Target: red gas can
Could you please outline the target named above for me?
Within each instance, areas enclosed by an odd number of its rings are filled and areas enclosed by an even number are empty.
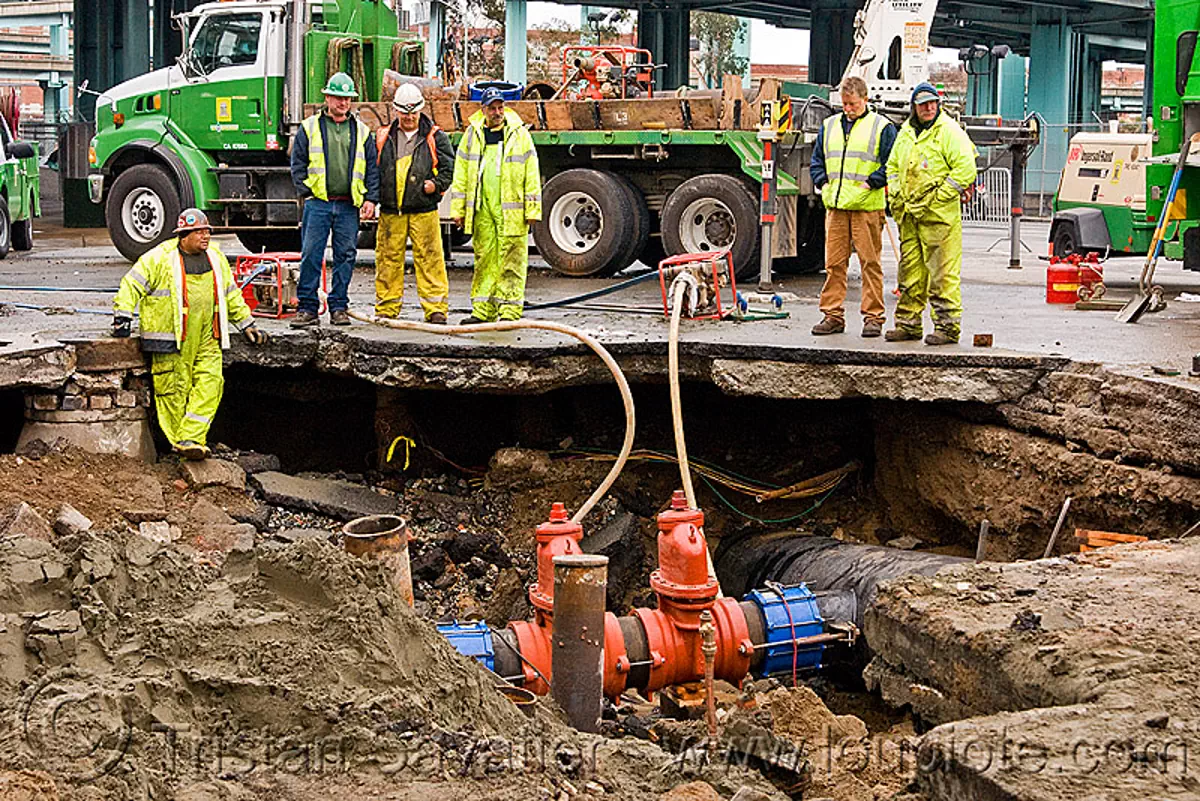
[[[1063,258],[1051,257],[1047,270],[1046,289],[1046,302],[1066,304],[1077,302],[1081,298],[1080,287],[1085,287],[1085,294],[1090,294],[1091,287],[1103,281],[1103,268],[1095,253],[1089,253],[1085,256],[1071,254]]]

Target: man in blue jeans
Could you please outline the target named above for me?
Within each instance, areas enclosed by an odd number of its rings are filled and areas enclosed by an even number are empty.
[[[333,268],[332,286],[328,299],[331,324],[349,325],[348,290],[355,262],[359,221],[372,218],[379,198],[379,185],[376,144],[369,128],[350,112],[352,100],[357,94],[353,81],[347,74],[339,72],[330,77],[324,89],[325,107],[323,111],[304,120],[292,143],[291,172],[296,189],[304,201],[302,225],[302,261],[298,290],[299,310],[290,324],[294,329],[319,325],[319,303],[317,291],[326,244],[332,234]]]

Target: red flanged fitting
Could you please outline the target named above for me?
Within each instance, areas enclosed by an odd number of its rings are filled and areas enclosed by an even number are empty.
[[[537,542],[537,582],[530,586],[528,595],[531,603],[540,613],[550,614],[553,609],[554,585],[554,574],[553,559],[557,556],[583,553],[578,543],[583,537],[582,526],[569,520],[564,504],[555,502],[552,506],[548,522],[538,525],[536,530]]]
[[[709,575],[707,548],[702,529],[704,520],[703,512],[697,509],[689,509],[683,491],[676,491],[673,496],[671,508],[659,514],[657,521],[658,533],[659,568],[651,574],[650,583],[655,592],[664,597],[685,600],[704,600],[717,597],[719,590],[717,580]]]

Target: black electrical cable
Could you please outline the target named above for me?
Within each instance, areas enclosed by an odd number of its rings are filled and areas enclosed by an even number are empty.
[[[614,293],[644,282],[652,278],[657,278],[658,273],[655,269],[644,274],[604,288],[558,300],[539,303],[525,303],[524,310],[534,310],[556,308],[582,302]]]

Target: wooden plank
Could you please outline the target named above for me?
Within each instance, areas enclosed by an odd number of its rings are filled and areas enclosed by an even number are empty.
[[[1097,542],[1121,543],[1142,542],[1149,540],[1145,536],[1095,530],[1079,529],[1077,528],[1075,532],[1076,539],[1090,541],[1093,545]]]
[[[744,108],[744,97],[742,79],[740,75],[725,75],[723,77],[721,105],[718,120],[719,127],[724,130],[733,130],[736,126],[737,101],[741,101]]]

